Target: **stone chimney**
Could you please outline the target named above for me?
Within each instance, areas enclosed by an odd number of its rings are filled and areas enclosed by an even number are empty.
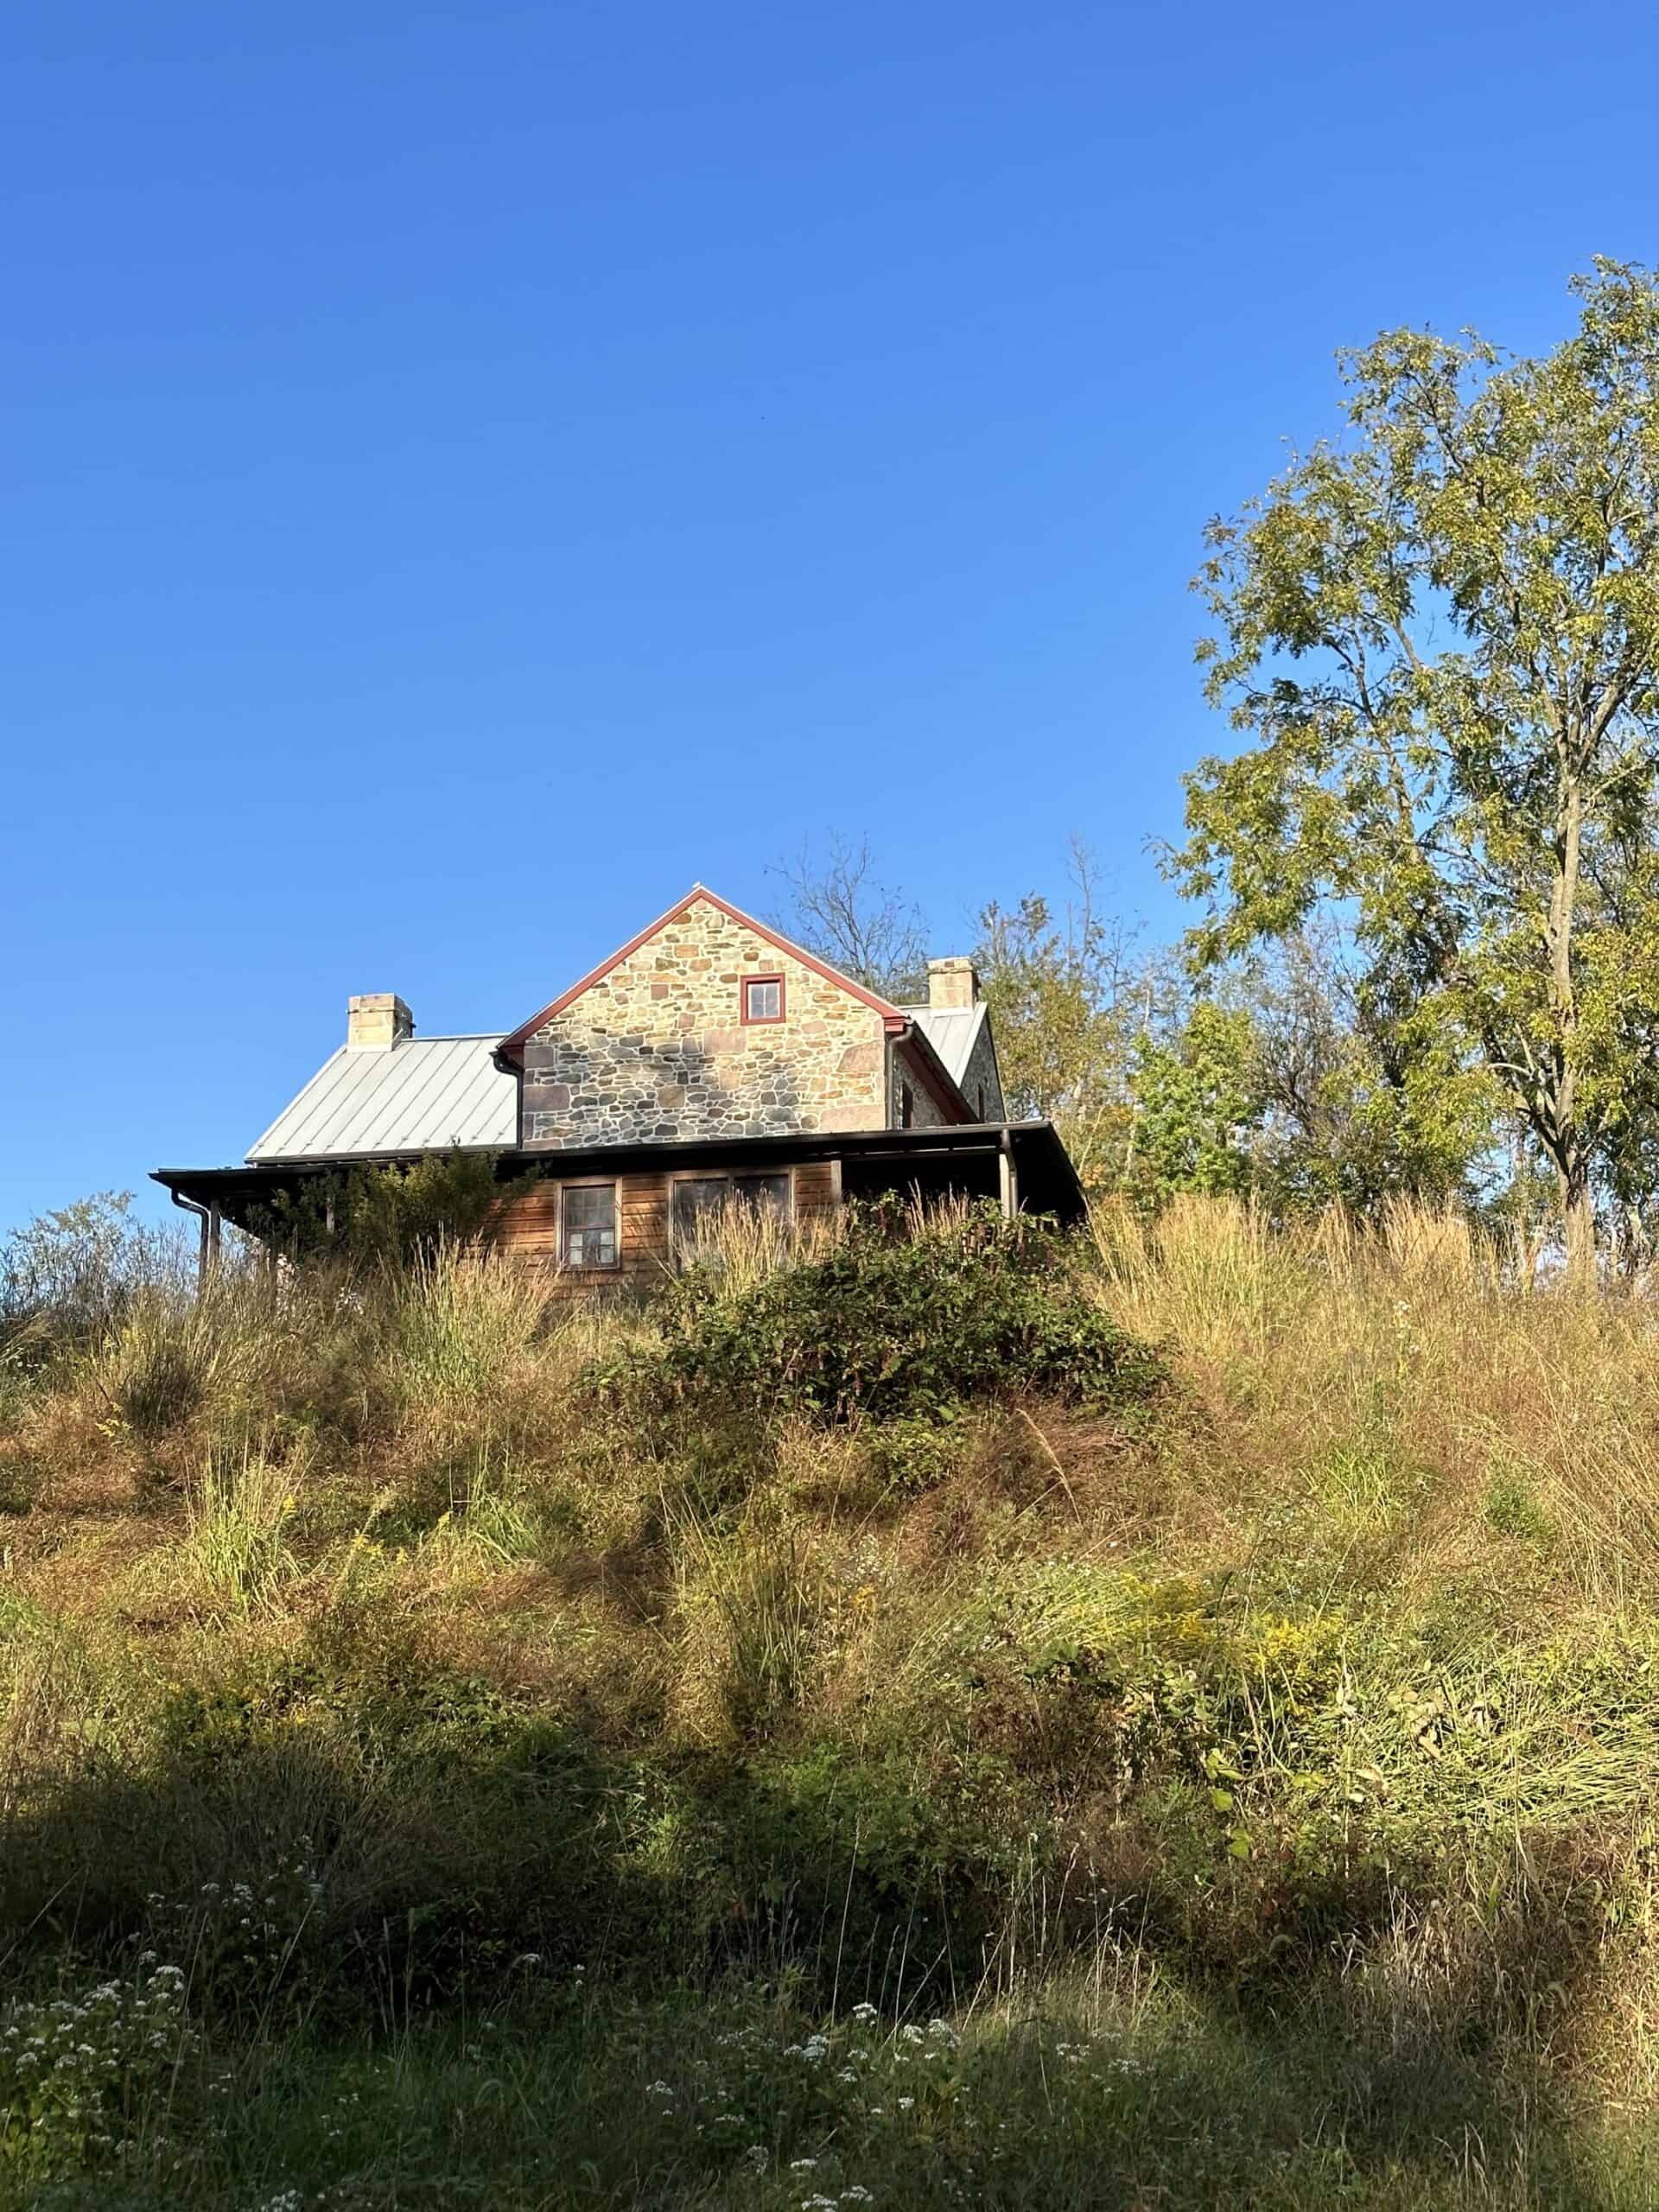
[[[378,993],[349,997],[347,1047],[354,1049],[387,1050],[413,1036],[415,1025],[410,1008],[397,994]]]
[[[935,1010],[970,1008],[979,1000],[979,977],[971,960],[963,955],[931,959],[928,964],[929,1006]]]

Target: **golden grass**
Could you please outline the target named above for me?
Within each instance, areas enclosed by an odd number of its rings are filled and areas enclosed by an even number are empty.
[[[1646,1301],[1611,1296],[1596,1301],[1513,1283],[1504,1249],[1459,1217],[1397,1203],[1370,1231],[1333,1215],[1300,1228],[1274,1229],[1258,1211],[1237,1201],[1183,1199],[1149,1227],[1122,1208],[1097,1208],[1092,1227],[1103,1266],[1101,1295],[1124,1327],[1164,1347],[1211,1426],[1211,1449],[1194,1456],[1198,1495],[1230,1521],[1260,1506],[1262,1489],[1316,1476],[1329,1484],[1332,1459],[1363,1439],[1397,1466],[1421,1469],[1437,1480],[1438,1510],[1421,1518],[1407,1566],[1418,1577],[1437,1576],[1465,1560],[1496,1480],[1524,1485],[1555,1535],[1565,1577],[1584,1598],[1618,1606],[1659,1586],[1659,1328]]]
[[[887,1482],[868,1435],[779,1424],[758,1472],[667,1465],[577,1389],[588,1360],[652,1336],[650,1313],[545,1301],[533,1279],[479,1251],[442,1251],[400,1286],[270,1297],[232,1287],[196,1316],[158,1310],[30,1393],[4,1440],[39,1476],[32,1507],[7,1519],[0,1612],[0,1814],[139,1740],[178,1682],[232,1695],[298,1796],[334,1803],[359,1882],[397,1857],[379,1831],[399,1810],[373,1732],[470,1698],[504,1738],[527,1715],[626,1763],[607,1804],[660,1790],[662,1880],[696,1818],[687,1774],[789,1760],[824,1744],[836,1788],[855,1792],[864,1758],[923,1804],[963,1802],[964,1827],[1059,1825],[1069,1858],[1013,1879],[985,1985],[1008,1998],[1068,1941],[1077,1869],[1143,1900],[1165,1855],[1129,1752],[1095,1770],[1113,1729],[1181,1732],[1206,1702],[1228,1699],[1239,1810],[1294,1861],[1296,1808],[1338,1773],[1349,1790],[1316,1842],[1343,1869],[1370,1813],[1411,1800],[1446,1838],[1440,1892],[1389,1891],[1386,1913],[1332,1939],[1331,1972],[1402,2047],[1431,2020],[1509,2021],[1630,2096],[1659,2085],[1659,1961],[1642,1813],[1659,1765],[1640,1682],[1659,1656],[1642,1618],[1659,1590],[1659,1338],[1645,1304],[1518,1287],[1506,1253],[1457,1217],[1400,1206],[1364,1233],[1337,1217],[1282,1230],[1241,1204],[1185,1200],[1151,1225],[1112,1207],[1096,1211],[1091,1292],[1128,1332],[1163,1348],[1175,1387],[1139,1421],[1026,1405],[975,1415],[949,1478],[914,1493]],[[833,1249],[833,1223],[785,1238],[766,1218],[736,1211],[711,1223],[709,1257],[731,1288]],[[1230,1872],[1222,1827],[1187,1891],[1220,1923]],[[1558,1974],[1548,1947],[1591,1892],[1604,1918]],[[1132,1977],[1162,1970],[1117,1919],[1099,1952]],[[471,1722],[419,1719],[449,1758],[474,1751]],[[443,1814],[418,1794],[411,1832],[447,1850]],[[405,1863],[388,1893],[423,1898],[425,1868]],[[1002,1797],[971,1797],[991,1766]],[[1262,1934],[1247,1900],[1240,1946]]]

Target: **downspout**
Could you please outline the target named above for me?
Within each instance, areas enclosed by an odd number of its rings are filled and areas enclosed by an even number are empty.
[[[1001,1210],[1005,1219],[1012,1221],[1018,1212],[1018,1185],[1010,1128],[1005,1122],[999,1133],[999,1185]]]
[[[219,1249],[219,1210],[217,1206],[208,1207],[183,1196],[175,1189],[169,1192],[174,1206],[195,1215],[200,1223],[198,1262],[198,1291],[202,1288],[208,1275],[216,1266]]]

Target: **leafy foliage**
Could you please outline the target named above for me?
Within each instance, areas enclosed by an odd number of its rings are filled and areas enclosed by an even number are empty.
[[[188,1277],[188,1258],[177,1235],[148,1227],[132,1217],[133,1193],[105,1192],[38,1217],[0,1242],[0,1356],[37,1362],[60,1350],[84,1346],[124,1313],[136,1295],[181,1284]]]
[[[256,1232],[275,1249],[301,1258],[330,1256],[355,1268],[403,1267],[431,1253],[444,1242],[466,1242],[485,1230],[505,1201],[505,1194],[495,1174],[497,1154],[454,1147],[406,1164],[373,1164],[334,1171],[278,1194],[255,1224]]]
[[[975,958],[992,1019],[1006,1102],[1013,1116],[1052,1119],[1060,1128],[1086,1187],[1107,1187],[1119,1173],[1132,1115],[1129,1084],[1134,1039],[1147,1025],[1164,988],[1154,965],[1132,962],[1128,938],[1100,911],[1101,886],[1096,868],[1086,849],[1076,842],[1071,853],[1071,893],[1060,906],[1038,893],[1027,893],[1009,910],[993,901],[982,910]]]
[[[841,1244],[823,1259],[782,1271],[733,1297],[713,1271],[692,1268],[664,1290],[658,1303],[661,1347],[637,1350],[594,1371],[594,1385],[658,1414],[719,1406],[765,1420],[779,1412],[830,1424],[945,1418],[963,1404],[1035,1391],[1090,1404],[1131,1403],[1152,1393],[1161,1374],[1154,1356],[1124,1336],[1077,1286],[1075,1252],[1060,1233],[1033,1221],[1007,1222],[988,1204],[943,1215],[912,1234],[910,1217],[878,1207],[859,1212]]]
[[[136,2129],[193,2039],[183,2012],[185,1975],[180,1967],[145,1960],[128,1981],[105,1980],[78,1997],[13,2004],[0,2025],[0,2157],[38,2177],[111,2163],[129,2147],[128,2129]]]
[[[1594,1182],[1619,1181],[1659,1115],[1652,1007],[1659,1004],[1659,881],[1653,834],[1659,772],[1659,286],[1643,269],[1604,261],[1578,281],[1579,329],[1546,358],[1509,359],[1486,342],[1395,331],[1344,359],[1352,443],[1300,458],[1235,520],[1213,524],[1200,586],[1218,629],[1200,648],[1211,696],[1256,743],[1233,760],[1209,760],[1188,779],[1187,842],[1173,863],[1185,890],[1211,903],[1193,948],[1209,963],[1298,931],[1321,908],[1352,916],[1363,1007],[1402,1062],[1440,1066],[1440,1095],[1492,1090],[1521,1117],[1559,1175],[1574,1268],[1592,1266]]]

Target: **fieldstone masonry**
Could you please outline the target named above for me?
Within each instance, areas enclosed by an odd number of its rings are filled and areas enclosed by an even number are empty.
[[[887,1120],[887,1051],[882,1014],[698,894],[673,918],[531,1035],[524,1047],[522,1142],[526,1148],[880,1128]],[[785,1018],[776,1023],[743,1023],[744,978],[783,976]]]
[[[960,1079],[960,1088],[976,1120],[1000,1122],[1005,1116],[1005,1107],[989,1020],[984,1020]]]

